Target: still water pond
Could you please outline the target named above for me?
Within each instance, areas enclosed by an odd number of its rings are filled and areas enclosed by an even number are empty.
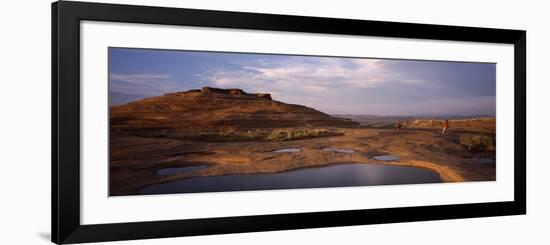
[[[285,148],[272,151],[272,152],[277,153],[296,153],[301,152],[301,148],[298,148],[294,147],[292,148]]]
[[[330,152],[341,153],[350,154],[354,152],[354,150],[353,149],[341,148],[334,148],[326,147],[328,148],[324,148],[321,150]]]
[[[433,183],[442,182],[440,176],[435,172],[426,169],[409,167],[368,164],[347,163],[330,166],[307,168],[271,174],[243,174],[192,178],[151,186],[140,190],[140,194],[196,193],[197,192],[211,192],[278,189],[311,188],[330,187],[359,186],[383,185],[406,184]]]
[[[379,156],[374,156],[375,161],[376,160],[383,161],[396,161],[400,159],[398,156],[392,155],[381,155]]]
[[[482,164],[494,164],[495,162],[495,160],[494,159],[486,158],[479,158],[475,157],[473,158],[469,158],[469,160],[475,163]]]
[[[193,165],[191,166],[175,167],[169,168],[165,168],[157,170],[156,174],[158,175],[156,176],[164,176],[177,174],[190,172],[195,171],[209,167],[206,165]]]

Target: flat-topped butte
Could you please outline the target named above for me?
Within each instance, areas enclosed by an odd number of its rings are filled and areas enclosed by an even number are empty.
[[[182,92],[171,93],[139,100],[127,104],[110,107],[110,131],[125,132],[129,134],[159,132],[163,130],[169,133],[198,132],[249,130],[288,127],[322,127],[326,126],[347,127],[354,127],[360,125],[350,119],[335,117],[306,106],[286,103],[272,99],[271,95],[267,93],[248,93],[240,89],[227,89],[204,87],[200,90],[196,89]]]
[[[169,95],[176,95],[180,94],[199,93],[206,94],[210,93],[225,94],[230,95],[245,96],[249,96],[262,99],[266,99],[271,100],[272,98],[270,94],[268,93],[246,93],[244,90],[236,88],[232,88],[226,89],[209,87],[205,86],[200,89],[190,89],[192,90],[166,94]]]

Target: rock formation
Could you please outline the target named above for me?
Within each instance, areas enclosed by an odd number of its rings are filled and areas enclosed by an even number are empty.
[[[171,93],[156,97],[147,98],[126,104],[110,107],[110,118],[111,130],[117,132],[131,132],[147,130],[160,130],[179,131],[192,130],[196,131],[207,130],[216,130],[220,128],[229,128],[237,130],[245,130],[257,128],[303,127],[326,126],[349,127],[357,126],[357,123],[349,119],[334,117],[306,106],[283,103],[272,99],[269,93],[247,93],[241,89],[224,89],[208,87],[204,87],[200,90],[194,89],[182,92]]]

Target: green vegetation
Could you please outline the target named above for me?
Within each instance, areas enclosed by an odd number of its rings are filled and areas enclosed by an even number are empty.
[[[218,133],[214,132],[207,135],[208,136],[212,137],[220,141],[243,141],[260,140],[264,138],[266,133],[261,130],[257,129],[255,130],[250,130],[245,132],[243,131],[235,131],[231,130],[227,131],[222,131]]]
[[[459,143],[464,146],[465,146],[468,151],[482,152],[491,151],[495,151],[495,146],[491,137],[480,135],[464,135],[459,137]]]
[[[319,137],[332,136],[339,135],[324,129],[291,129],[289,130],[276,130],[269,133],[265,139],[269,141],[284,141],[304,139]]]
[[[160,134],[152,135],[147,135],[147,137],[157,137],[178,139],[203,141],[210,142],[246,141],[285,141],[305,139],[320,137],[335,136],[342,135],[342,134],[323,129],[290,128],[286,128],[284,129],[260,129],[244,131],[245,130],[226,130],[202,132],[176,132],[159,135]]]

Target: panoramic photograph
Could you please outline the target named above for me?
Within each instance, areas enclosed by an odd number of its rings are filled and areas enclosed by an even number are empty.
[[[109,47],[108,51],[109,113],[109,196],[291,189],[420,184],[446,184],[455,182],[496,181],[496,64],[492,63],[298,55],[150,49]]]

